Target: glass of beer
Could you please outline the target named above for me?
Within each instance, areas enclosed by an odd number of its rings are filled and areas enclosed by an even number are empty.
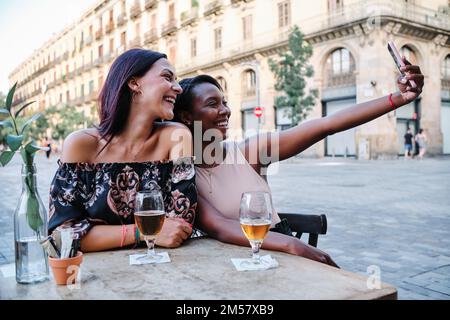
[[[140,259],[144,259],[148,262],[154,262],[160,260],[162,257],[155,252],[154,248],[156,236],[161,230],[164,223],[165,217],[164,204],[162,195],[159,190],[154,190],[150,191],[140,191],[136,193],[135,207],[135,211],[134,215],[136,227],[138,228],[140,233],[143,235],[148,247],[147,255],[137,258]]]
[[[268,231],[271,225],[272,219],[272,204],[270,194],[266,192],[246,192],[242,194],[240,205],[240,224],[244,234],[251,244],[252,252],[252,259],[249,261],[244,261],[243,264],[249,264],[260,265],[261,262],[259,254],[259,250]]]

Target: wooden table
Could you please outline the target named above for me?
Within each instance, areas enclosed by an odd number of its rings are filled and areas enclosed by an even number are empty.
[[[5,277],[0,273],[0,299],[202,299],[234,299],[238,300],[243,299],[279,300],[288,299],[397,299],[397,289],[381,282],[381,289],[367,289],[367,277],[327,266],[304,258],[278,252],[261,250],[262,255],[270,253],[279,263],[279,268],[262,271],[236,271],[230,259],[250,257],[250,248],[236,246],[219,242],[213,239],[204,238],[188,240],[182,247],[175,249],[167,249],[157,248],[158,251],[168,251],[172,262],[158,265],[129,265],[129,255],[146,251],[144,250],[122,250],[85,254],[81,270],[81,279],[80,288],[71,290],[65,286],[57,286],[52,280],[30,286],[17,284],[14,276]]]

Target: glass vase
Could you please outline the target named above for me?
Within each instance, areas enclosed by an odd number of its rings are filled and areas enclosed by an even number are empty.
[[[46,210],[38,193],[36,181],[36,169],[35,165],[23,165],[21,174],[22,178],[22,191],[14,216],[15,259],[16,269],[16,282],[24,284],[36,283],[49,279],[49,270],[48,266],[47,255],[43,247],[41,246],[40,241],[47,237],[48,224]]]

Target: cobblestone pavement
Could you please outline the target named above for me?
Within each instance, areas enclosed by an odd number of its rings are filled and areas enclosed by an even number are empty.
[[[277,174],[268,178],[273,192],[273,200],[277,211],[326,214],[328,222],[328,234],[319,237],[318,247],[330,254],[341,268],[368,276],[373,274],[373,265],[380,269],[381,281],[397,286],[399,299],[450,299],[450,158],[415,160],[358,161],[337,159],[301,160],[294,164],[287,163],[281,164]]]
[[[319,248],[329,253],[343,269],[368,276],[373,274],[374,268],[379,268],[382,281],[398,287],[399,299],[450,299],[450,158],[428,159],[422,161],[410,160],[361,161],[337,158],[314,160],[301,159],[280,164],[277,174],[270,176],[269,181],[273,191],[273,199],[278,212],[325,213],[328,219],[328,234],[319,238]],[[13,213],[21,191],[20,169],[21,159],[17,157],[5,168],[0,168],[0,264],[14,262],[13,229]],[[39,192],[44,203],[48,209],[48,192],[50,183],[57,166],[55,157],[49,160],[38,154],[37,161]]]

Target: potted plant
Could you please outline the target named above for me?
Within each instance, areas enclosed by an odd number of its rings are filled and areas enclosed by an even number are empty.
[[[31,105],[34,101],[25,104],[12,110],[12,104],[17,83],[10,90],[6,98],[5,108],[0,109],[0,126],[7,130],[6,141],[9,150],[5,150],[0,153],[0,163],[2,167],[7,165],[12,159],[16,153],[20,153],[23,160],[22,171],[22,192],[14,216],[14,228],[16,267],[16,281],[20,283],[33,283],[43,281],[48,279],[49,271],[46,253],[40,243],[47,235],[47,213],[38,193],[36,182],[36,168],[34,164],[34,157],[37,151],[42,150],[47,150],[48,148],[38,146],[34,140],[24,138],[31,124],[43,115],[41,113],[37,113],[28,118],[21,115],[27,107]]]

